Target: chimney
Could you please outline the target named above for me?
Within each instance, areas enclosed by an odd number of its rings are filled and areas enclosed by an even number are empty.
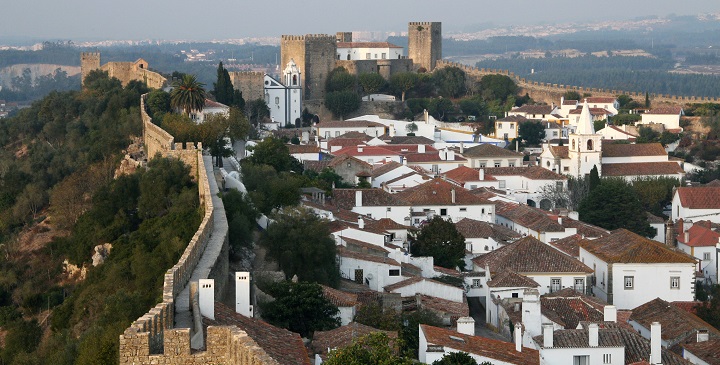
[[[558,224],[562,225],[562,217],[558,216],[557,220]]]
[[[665,224],[666,228],[665,243],[667,246],[674,247],[675,245],[675,226],[670,219]]]
[[[525,327],[525,329],[528,333],[530,337],[541,335],[542,328],[541,327],[541,320],[540,297],[538,289],[526,289],[523,291],[522,308],[522,315],[521,320]]]
[[[429,122],[429,114],[427,110],[425,108],[423,112],[424,114],[424,120],[426,124]]]
[[[363,218],[360,216],[358,216],[358,228],[360,229],[364,229],[364,227],[365,227]]]
[[[460,153],[463,154],[464,152],[464,142],[460,142]]]
[[[362,205],[362,190],[357,190],[355,194],[355,206],[357,207],[361,207]]]
[[[236,312],[247,317],[253,317],[253,307],[250,300],[250,272],[235,272],[236,290],[236,303],[235,308]]]
[[[684,220],[681,218],[680,217],[677,221],[677,225],[678,225],[679,232],[683,232],[685,231],[684,224]]]
[[[515,325],[514,332],[515,348],[517,352],[522,352],[522,324],[520,323],[516,323]]]
[[[607,322],[616,322],[617,320],[617,310],[616,306],[612,305],[607,305],[605,306],[604,307],[604,321]]]
[[[546,348],[551,348],[554,346],[553,342],[554,338],[554,328],[552,324],[547,324],[543,325],[543,347]]]
[[[426,151],[426,145],[422,144],[419,144],[418,147],[418,153],[425,153]]]
[[[443,161],[447,159],[447,151],[442,149],[440,149],[439,152],[439,156],[440,160],[444,160]]]
[[[485,179],[485,173],[483,168],[480,168],[479,171],[479,179],[480,181],[484,181]]]
[[[658,365],[662,364],[661,349],[661,325],[657,322],[653,322],[651,325],[651,334],[650,357],[650,363],[654,365]]]
[[[456,192],[454,188],[452,188],[451,191],[451,203],[454,204],[456,203]]]
[[[589,342],[589,346],[592,347],[598,347],[599,341],[599,328],[597,324],[596,323],[592,323],[591,325],[590,323],[588,330]]]
[[[447,160],[452,161],[456,160],[455,159],[455,151],[453,150],[449,150],[445,153],[447,153]]]
[[[475,320],[471,317],[461,317],[457,319],[457,332],[468,335],[473,336],[475,335]]]
[[[709,340],[709,333],[707,329],[699,329],[697,332],[697,336],[696,341],[699,342],[705,342]]]
[[[363,151],[363,146],[361,145],[357,145],[357,151],[358,153],[362,153]]]
[[[200,311],[201,315],[210,319],[214,319],[214,279],[199,279],[199,301]]]
[[[686,243],[686,245],[689,241],[690,240],[689,231],[685,231],[684,234],[684,243]]]

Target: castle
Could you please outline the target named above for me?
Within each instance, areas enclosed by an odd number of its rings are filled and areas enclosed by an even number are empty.
[[[144,82],[148,87],[159,89],[165,86],[166,78],[159,74],[148,69],[148,62],[141,58],[133,62],[109,62],[101,66],[99,52],[83,52],[81,55],[81,75],[83,84],[86,77],[92,70],[100,70],[108,72],[109,77],[114,77],[120,80],[125,87],[131,81],[135,80]]]

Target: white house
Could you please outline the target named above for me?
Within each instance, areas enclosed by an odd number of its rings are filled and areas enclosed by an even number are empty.
[[[382,188],[383,189],[391,193],[396,193],[404,190],[408,188],[414,187],[425,183],[432,178],[428,175],[417,172],[413,170],[405,174],[384,182]]]
[[[567,189],[567,177],[564,176],[539,166],[520,166],[516,167],[490,167],[485,169],[485,173],[491,175],[498,183],[498,189],[507,191],[508,196],[521,203],[525,203],[533,207],[541,207],[544,209],[548,209],[552,208],[552,204],[547,200],[543,201],[542,194],[543,189],[549,186],[553,186],[557,188]]]
[[[630,309],[657,297],[670,301],[694,301],[696,259],[682,252],[675,251],[660,243],[638,235],[625,229],[617,229],[609,236],[580,242],[580,258],[584,264],[591,267],[594,274],[592,282],[592,290],[595,295],[620,309]]]
[[[677,130],[682,128],[679,126],[680,117],[684,115],[682,107],[678,106],[672,106],[668,105],[651,109],[642,115],[641,121],[635,124],[663,124],[667,130]]]
[[[720,223],[720,187],[708,186],[702,186],[700,187],[680,187],[676,189],[673,195],[671,217],[674,222],[681,218],[686,221],[707,220],[714,223]]]
[[[354,157],[371,165],[378,163],[386,163],[392,161],[400,163],[403,161],[403,156],[401,153],[390,150],[380,146],[358,145],[354,147],[345,147],[332,153],[337,156],[344,155],[342,154]]]
[[[515,152],[490,144],[482,144],[470,148],[464,149],[462,156],[467,159],[467,167],[475,168],[496,167],[518,167],[522,166],[524,154]]]
[[[490,252],[502,246],[513,242],[521,237],[521,235],[505,227],[492,223],[484,222],[468,218],[464,218],[454,224],[456,229],[465,237],[466,249],[472,257]],[[471,266],[469,262],[467,266]]]
[[[455,151],[447,149],[443,149],[433,153],[409,153],[404,155],[404,163],[410,166],[417,166],[436,174],[441,174],[466,164],[467,160],[460,156],[456,155]]]
[[[337,306],[339,311],[337,317],[340,321],[342,326],[350,324],[353,320],[355,316],[358,302],[357,294],[338,290],[321,284],[323,291],[323,296],[330,301],[333,305]]]
[[[205,101],[203,109],[199,111],[189,114],[192,120],[199,124],[204,122],[207,117],[212,114],[220,114],[225,116],[229,116],[229,106],[213,101],[209,99],[205,99]]]
[[[299,126],[302,110],[302,91],[301,72],[292,58],[288,63],[283,71],[283,83],[266,74],[264,76],[264,94],[265,100],[270,112],[271,119],[283,126],[294,125]]]
[[[523,235],[533,237],[545,243],[571,236],[578,233],[578,225],[568,225],[566,221],[568,217],[556,216],[550,216],[547,212],[540,209],[523,204],[500,201],[496,201],[496,223],[502,225]]]
[[[404,58],[404,48],[387,42],[337,42],[337,60],[369,60],[392,59],[399,59]]]
[[[404,212],[423,212],[430,216],[435,215],[457,222],[464,218],[468,218],[488,222],[495,221],[495,204],[473,194],[468,190],[453,184],[440,178],[435,178],[423,184],[406,189],[396,194],[397,199],[403,201],[408,209]],[[413,220],[412,224],[417,224]]]
[[[556,114],[559,109],[554,105],[524,105],[520,107],[515,107],[507,112],[507,116],[521,116],[527,119],[535,119],[546,120],[552,116],[552,114]]]
[[[377,137],[386,133],[386,129],[385,125],[376,122],[363,120],[357,120],[338,121],[327,121],[321,122],[314,126],[316,135],[328,139],[338,137],[349,132],[359,132],[371,137]]]
[[[587,97],[585,100],[587,104],[588,104],[590,108],[601,108],[611,112],[613,116],[614,115],[618,114],[618,110],[620,107],[618,100],[614,97]]]
[[[718,284],[718,256],[717,251],[720,246],[720,234],[712,229],[710,221],[701,221],[694,223],[678,220],[678,225],[680,229],[677,236],[677,248],[688,254],[696,258],[698,262],[697,272],[703,274],[697,279],[709,284]]]
[[[499,189],[498,180],[486,173],[483,168],[477,169],[470,168],[466,166],[461,166],[459,167],[448,171],[443,175],[445,179],[465,188],[470,190],[485,187]]]
[[[525,117],[520,115],[512,115],[504,118],[498,119],[495,122],[495,138],[506,140],[510,141],[518,137],[519,124],[528,120]]]
[[[321,152],[319,147],[315,145],[299,145],[289,144],[287,146],[290,154],[295,158],[300,161],[319,161],[321,158]]]
[[[527,347],[523,347],[520,338],[522,331],[521,324],[517,324],[516,330],[518,334],[515,343],[507,342],[473,335],[475,323],[471,317],[458,319],[458,331],[441,328],[423,324],[419,324],[419,339],[418,358],[421,363],[431,364],[449,353],[456,352],[464,352],[468,354],[478,363],[489,362],[495,365],[540,365],[540,359],[538,351]]]
[[[628,125],[617,126],[613,125],[607,125],[602,129],[597,132],[601,134],[603,139],[610,140],[626,140],[632,142],[636,141],[637,135],[631,133],[627,130]]]
[[[427,278],[413,276],[397,283],[385,286],[384,291],[391,293],[397,293],[401,295],[401,297],[408,297],[420,294],[439,298],[455,302],[462,303],[464,298],[464,289]]]
[[[404,279],[401,275],[401,264],[395,260],[385,257],[359,252],[351,251],[338,245],[337,252],[339,267],[342,277],[368,286],[372,290],[377,291],[381,291],[385,286],[396,283]]]

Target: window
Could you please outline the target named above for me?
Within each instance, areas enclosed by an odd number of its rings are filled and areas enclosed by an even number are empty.
[[[387,212],[391,212],[391,207],[387,207],[386,210]]]
[[[336,131],[335,133],[335,137],[339,137],[340,135],[340,131]]]
[[[559,278],[551,278],[551,282],[550,291],[553,292],[559,291],[561,288],[561,279]]]
[[[369,158],[367,162],[370,164],[373,164],[374,163],[374,159],[370,158]]]
[[[495,163],[494,161],[494,167],[499,167],[501,166],[501,162],[496,161]]]
[[[275,99],[275,104],[278,105],[279,105],[280,101],[280,98],[276,96]]]
[[[459,208],[459,211],[462,212],[466,212],[467,210],[467,208]]]
[[[704,261],[708,261],[711,260],[711,254],[710,252],[707,252],[703,253],[703,259]]]
[[[573,138],[572,143],[572,150],[575,150],[575,141]]]
[[[625,276],[624,279],[624,286],[625,290],[632,290],[634,287],[634,276]]]
[[[347,162],[347,168],[351,168],[351,162]]]
[[[438,173],[438,165],[432,165],[432,172],[434,173]]]
[[[569,167],[567,166],[566,166],[562,169],[564,170],[562,171],[569,172]]]
[[[512,298],[519,298],[519,293],[515,292],[511,294]]]
[[[509,162],[508,165],[510,167],[515,167],[515,162]]]
[[[389,272],[389,276],[394,277],[400,276],[400,270],[398,269],[390,269]]]
[[[553,137],[557,137],[558,136],[558,132],[557,131],[553,131]]]
[[[603,364],[610,364],[612,363],[612,359],[611,354],[603,354]]]
[[[578,356],[573,356],[573,365],[589,365],[589,355],[580,355]]]
[[[297,75],[293,75],[292,82],[293,85],[297,85]]]
[[[366,53],[366,59],[371,59],[371,54],[370,53]]]
[[[679,289],[680,283],[680,277],[674,276],[672,277],[670,277],[670,288],[673,289]]]
[[[440,215],[442,216],[446,216],[447,214],[447,209],[445,208],[441,208],[440,211]]]
[[[386,53],[382,53],[381,56],[382,59],[386,59]]]
[[[506,188],[506,181],[502,180],[497,181],[499,182],[499,188],[502,189]]]
[[[502,123],[497,123],[498,127],[498,129],[502,129]]]
[[[472,284],[471,288],[480,288],[482,287],[481,280],[479,279],[472,279]]]
[[[593,149],[593,142],[592,140],[588,140],[587,143],[587,149],[588,151],[592,151]]]
[[[330,138],[330,131],[326,131],[325,134],[325,138],[328,139]]]
[[[477,185],[470,185],[470,189],[473,190],[471,189],[476,189],[477,187]]]
[[[374,54],[374,59],[377,59],[378,58],[377,54]]]
[[[584,278],[575,278],[574,283],[574,290],[580,293],[584,293]]]
[[[514,123],[510,123],[509,126],[510,129],[513,129],[514,127]]]
[[[486,163],[484,162],[480,162],[478,167],[480,168],[484,168],[486,167]]]

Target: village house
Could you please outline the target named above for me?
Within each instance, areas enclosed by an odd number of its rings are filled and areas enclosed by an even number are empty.
[[[315,135],[322,137],[328,140],[332,138],[339,137],[344,134],[350,132],[359,132],[371,137],[377,137],[386,133],[386,127],[382,124],[373,121],[357,120],[347,120],[345,121],[328,121],[319,123],[314,126]]]
[[[580,259],[586,265],[591,266],[594,273],[591,285],[593,294],[620,309],[631,309],[657,297],[670,301],[692,301],[694,297],[696,259],[682,252],[673,250],[662,244],[636,234],[625,229],[617,229],[608,236],[580,242]]]
[[[677,187],[673,193],[671,219],[675,222],[680,219],[687,221],[707,220],[713,223],[720,223],[720,187],[712,186],[703,186],[699,187]]]
[[[337,60],[368,60],[391,59],[398,59],[405,58],[403,46],[398,46],[388,42],[337,42]]]
[[[495,129],[494,134],[495,138],[504,139],[502,140],[510,141],[518,137],[519,124],[527,121],[528,119],[523,116],[519,115],[512,115],[504,118],[498,119],[494,122]]]
[[[523,117],[527,119],[535,119],[546,120],[551,117],[552,114],[557,114],[558,108],[554,105],[525,105],[513,108],[507,112],[507,116],[519,116]]]
[[[682,130],[680,126],[680,119],[684,114],[683,107],[667,105],[664,106],[653,108],[643,114],[641,121],[637,122],[636,125],[649,124],[663,124],[666,130]]]
[[[329,301],[338,308],[337,318],[340,319],[340,325],[345,326],[351,323],[355,316],[358,305],[358,295],[355,293],[347,292],[332,288],[325,285],[321,285],[323,290],[323,297]]]
[[[717,251],[720,246],[720,233],[712,229],[712,223],[709,221],[685,222],[680,218],[677,223],[679,230],[676,238],[677,248],[691,256],[695,257],[698,263],[696,279],[707,284],[718,284],[718,258]]]
[[[498,167],[522,167],[524,154],[515,152],[490,144],[482,144],[470,148],[464,149],[462,156],[467,159],[467,167],[475,168]]]
[[[351,156],[363,161],[371,165],[378,163],[385,163],[391,161],[402,163],[403,161],[402,153],[393,151],[385,148],[382,146],[356,145],[358,146],[345,147],[341,149],[334,151],[333,154],[338,156],[343,154]]]
[[[613,125],[607,125],[602,129],[597,132],[602,135],[603,140],[620,140],[625,141],[634,142],[638,136],[628,131],[628,125],[617,126]]]
[[[544,188],[553,187],[558,188],[567,189],[567,177],[538,166],[529,166],[525,167],[521,166],[515,167],[490,167],[485,169],[485,173],[490,175],[498,181],[498,189],[507,191],[507,195],[520,203],[524,203],[532,207],[541,207],[544,209],[548,209],[552,208],[552,204],[548,200],[543,201],[542,193]]]
[[[512,202],[496,201],[496,223],[506,227],[525,236],[533,237],[545,243],[564,238],[578,233],[577,227],[566,227],[569,217],[557,216],[550,216],[546,211],[523,204]]]
[[[326,156],[320,161],[307,160],[303,161],[305,170],[321,173],[325,168],[329,168],[341,177],[344,182],[349,184],[356,185],[362,181],[366,181],[372,185],[372,178],[371,176],[372,166],[366,162],[362,160],[352,156],[344,154],[340,154],[336,156]]]
[[[454,224],[456,228],[464,237],[469,258],[467,261],[479,255],[487,253],[512,242],[522,237],[520,234],[500,225],[476,220],[468,218],[464,218]],[[471,262],[467,262],[466,266],[471,266]]]
[[[322,159],[322,155],[321,151],[319,147],[315,145],[300,145],[290,144],[287,145],[290,155],[302,162],[305,161],[319,161]]]
[[[435,178],[423,184],[406,189],[396,194],[397,198],[402,201],[415,212],[424,212],[429,220],[434,215],[457,222],[464,218],[470,218],[491,223],[494,219],[495,204],[476,196],[466,189],[455,185],[440,178]],[[419,218],[414,218],[412,225],[420,223]]]
[[[488,174],[485,174],[485,168],[475,169],[465,166],[460,166],[443,174],[443,177],[447,180],[465,188],[470,190],[482,187],[499,188],[498,180]]]
[[[202,110],[196,111],[190,113],[190,118],[198,124],[203,123],[210,115],[215,114],[219,114],[225,116],[229,115],[229,108],[228,106],[206,98]]]
[[[620,107],[618,100],[614,97],[586,97],[585,102],[592,108],[601,108],[606,110],[612,113],[611,115],[617,115]]]

